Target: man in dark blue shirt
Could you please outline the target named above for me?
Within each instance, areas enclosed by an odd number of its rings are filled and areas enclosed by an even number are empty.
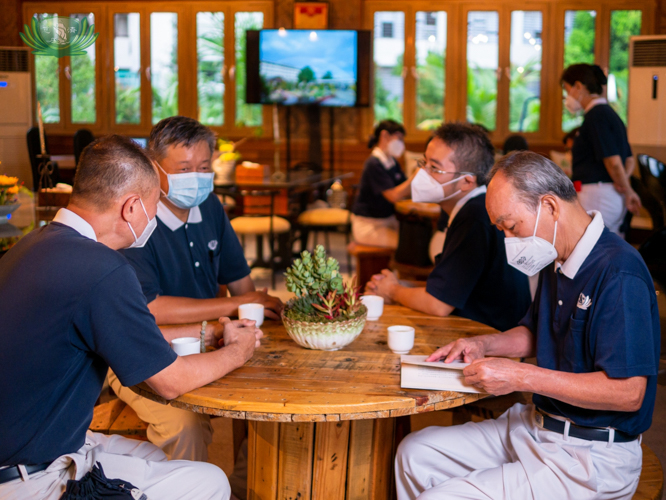
[[[127,249],[122,251],[135,270],[150,310],[158,325],[199,323],[223,316],[237,315],[238,306],[245,303],[262,303],[267,317],[278,319],[282,306],[281,301],[263,291],[256,291],[241,245],[217,196],[213,192],[213,176],[211,162],[215,141],[213,131],[191,118],[175,116],[160,121],[151,131],[149,146],[157,162],[162,194],[158,203],[155,232],[144,247]],[[208,457],[207,449],[212,439],[210,416],[159,404],[138,395],[124,385],[110,372],[109,383],[120,399],[132,407],[140,418],[149,424],[147,434],[150,441],[160,447],[170,459],[206,461]],[[226,286],[232,297],[220,293],[221,286]]]
[[[159,194],[156,170],[145,152],[127,138],[112,136],[96,141],[85,150],[79,163],[70,204],[58,212],[52,223],[26,236],[0,260],[0,301],[2,305],[0,371],[0,497],[14,499],[59,499],[68,479],[79,479],[100,461],[108,477],[126,479],[152,498],[229,499],[229,487],[223,472],[209,464],[177,461],[169,462],[158,447],[115,436],[104,436],[87,431],[107,370],[111,366],[125,385],[131,386],[143,381],[164,398],[170,399],[222,377],[250,358],[260,333],[251,322],[223,323],[223,331],[207,330],[208,344],[216,346],[220,337],[224,337],[224,347],[213,352],[178,358],[166,341],[181,336],[198,336],[198,329],[179,327],[160,332],[150,313],[134,271],[117,249],[144,244],[152,230]]]
[[[493,169],[488,189],[487,208],[492,222],[505,232],[508,263],[531,276],[541,271],[535,302],[519,326],[503,333],[459,340],[435,351],[429,361],[461,359],[471,364],[464,369],[465,382],[495,396],[521,390],[534,393],[534,405],[515,405],[498,419],[446,428],[429,428],[408,437],[401,445],[395,462],[399,499],[462,498],[494,498],[509,495],[513,499],[554,498],[599,499],[631,498],[638,484],[642,458],[640,435],[650,427],[655,399],[660,347],[659,315],[651,276],[637,251],[605,227],[600,212],[586,213],[579,202],[572,183],[555,164],[535,153],[520,152],[505,157]],[[494,356],[523,357],[536,356],[537,366]]]
[[[477,127],[458,123],[448,123],[441,126],[428,144],[420,171],[412,182],[412,197],[414,201],[439,203],[448,216],[448,223],[442,252],[424,287],[399,281],[392,271],[385,270],[366,285],[368,292],[382,296],[388,302],[398,303],[412,309],[439,316],[458,315],[504,330],[516,326],[530,305],[529,283],[527,278],[507,264],[504,246],[504,235],[492,225],[485,208],[487,176],[494,161],[494,150],[486,134]]]

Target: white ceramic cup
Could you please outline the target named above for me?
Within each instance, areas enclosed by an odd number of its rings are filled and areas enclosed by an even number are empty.
[[[259,328],[263,324],[264,318],[264,306],[261,304],[251,303],[240,305],[238,309],[239,313],[239,319],[248,319],[256,321],[256,327]]]
[[[368,311],[367,320],[372,321],[376,321],[382,316],[383,312],[384,301],[383,297],[379,296],[371,295],[365,295],[361,297],[362,303],[367,307]]]
[[[172,348],[177,355],[181,356],[185,356],[200,353],[200,339],[192,337],[185,337],[181,338],[173,339],[171,343]]]
[[[415,331],[414,327],[399,325],[388,327],[388,345],[391,351],[397,354],[407,354],[414,347]]]

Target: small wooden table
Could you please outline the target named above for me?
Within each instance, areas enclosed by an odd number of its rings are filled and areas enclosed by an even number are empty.
[[[429,354],[438,347],[458,338],[496,332],[492,328],[466,319],[433,317],[399,306],[385,306],[383,315],[378,321],[366,323],[364,331],[352,344],[338,351],[326,352],[301,348],[290,339],[281,323],[267,320],[262,327],[265,337],[255,355],[246,365],[217,381],[168,402],[155,394],[144,383],[132,388],[137,393],[155,401],[201,413],[249,420],[248,498],[266,500],[288,499],[315,500],[388,499],[393,485],[394,430],[396,417],[456,407],[479,399],[480,395],[443,391],[400,389],[400,358],[387,348],[387,327],[396,324],[415,326],[417,339],[411,354]]]

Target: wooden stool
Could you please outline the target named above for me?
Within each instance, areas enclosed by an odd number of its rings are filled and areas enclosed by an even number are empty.
[[[113,400],[95,407],[92,421],[89,427],[91,431],[108,435],[117,434],[126,437],[146,441],[147,437],[146,433],[148,425],[139,418],[132,408],[128,406],[122,401],[118,399]]]
[[[390,262],[395,250],[390,248],[361,245],[355,242],[351,242],[347,247],[348,253],[356,258],[356,274],[358,277],[358,283],[362,288],[369,281],[374,274],[378,274],[384,269],[388,269]]]
[[[660,500],[662,497],[664,480],[662,466],[658,458],[650,448],[646,445],[642,443],[643,458],[642,469],[637,489],[632,500]]]

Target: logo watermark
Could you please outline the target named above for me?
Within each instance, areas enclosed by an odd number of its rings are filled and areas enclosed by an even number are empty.
[[[86,17],[81,20],[69,17],[53,15],[44,17],[39,20],[33,17],[31,21],[31,26],[24,25],[24,33],[20,33],[21,39],[31,48],[34,55],[58,57],[85,55],[85,50],[95,42],[98,36],[94,31],[94,24],[89,25]]]

